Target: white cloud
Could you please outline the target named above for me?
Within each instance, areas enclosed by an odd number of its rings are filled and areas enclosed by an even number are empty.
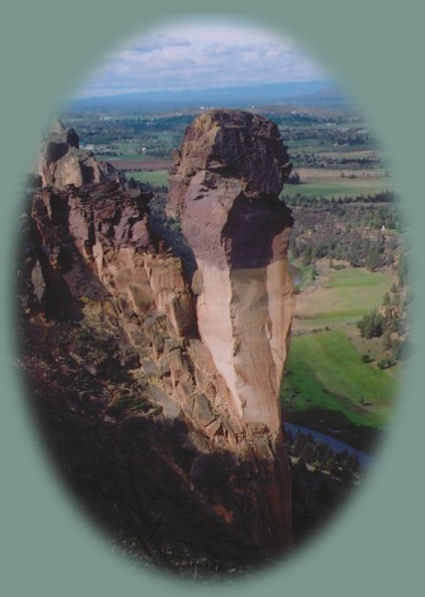
[[[269,31],[250,25],[238,24],[233,21],[187,21],[163,27],[147,35],[131,40],[116,52],[111,54],[79,91],[76,96],[96,96],[159,90],[174,90],[284,82],[321,80],[327,76],[323,70],[286,38],[282,38]]]

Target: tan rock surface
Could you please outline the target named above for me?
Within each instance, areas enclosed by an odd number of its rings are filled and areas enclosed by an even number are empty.
[[[170,206],[181,215],[182,230],[197,267],[194,275],[160,236],[160,230],[152,233],[148,196],[126,189],[120,181],[78,178],[81,167],[77,136],[58,126],[53,141],[60,149],[53,160],[44,152],[43,188],[33,191],[26,227],[20,300],[26,338],[37,338],[37,347],[26,360],[33,383],[54,414],[54,422],[72,417],[66,430],[78,430],[88,417],[99,432],[101,450],[108,453],[114,474],[119,474],[120,498],[136,528],[142,519],[141,538],[152,532],[149,549],[162,553],[168,543],[185,541],[194,558],[200,550],[218,561],[259,562],[291,546],[291,505],[289,468],[283,445],[278,396],[293,310],[293,289],[286,256],[291,215],[278,196],[289,167],[287,154],[275,125],[261,117],[238,111],[204,113],[189,127],[171,177]],[[87,399],[68,397],[67,381],[80,374],[96,388]],[[47,346],[58,329],[63,344]],[[151,511],[163,521],[163,527],[148,517]],[[46,371],[52,371],[52,379],[45,380]],[[62,398],[52,402],[58,391]],[[36,369],[37,359],[45,359]]]
[[[194,252],[202,282],[197,301],[198,328],[203,341],[210,350],[217,368],[226,381],[231,395],[231,407],[244,423],[262,423],[275,432],[281,426],[278,400],[279,386],[286,354],[286,346],[293,313],[293,287],[286,254],[292,220],[289,211],[278,199],[285,175],[289,172],[288,157],[276,126],[262,117],[239,111],[214,111],[200,115],[187,130],[170,179],[170,200],[181,214],[183,232]]]
[[[98,162],[92,153],[80,148],[78,136],[74,129],[67,129],[58,118],[53,124],[37,159],[35,173],[41,176],[43,186],[51,186],[61,189],[69,185],[80,187],[87,184],[104,182],[112,176],[114,168],[109,164]]]

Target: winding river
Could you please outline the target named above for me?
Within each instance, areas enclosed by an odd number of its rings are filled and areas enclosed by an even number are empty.
[[[365,467],[370,463],[370,456],[367,454],[359,450],[354,448],[348,444],[323,433],[298,425],[290,423],[285,423],[284,425],[285,429],[291,432],[295,437],[299,432],[306,435],[311,434],[314,440],[313,441],[326,443],[332,450],[337,453],[346,450],[348,453],[356,455],[362,468]]]

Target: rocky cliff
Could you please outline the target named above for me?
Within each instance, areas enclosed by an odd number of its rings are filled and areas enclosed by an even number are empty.
[[[181,217],[183,232],[193,250],[197,264],[197,320],[201,339],[210,351],[217,369],[224,378],[229,391],[230,405],[243,425],[263,425],[275,433],[280,427],[278,396],[293,309],[293,288],[288,269],[287,250],[291,220],[289,210],[278,198],[285,177],[289,170],[288,157],[276,126],[264,118],[240,111],[216,111],[199,116],[186,132],[181,151],[177,156],[171,178],[170,201]]]
[[[110,164],[96,160],[92,153],[80,148],[78,134],[72,129],[67,129],[60,120],[56,118],[42,147],[36,162],[35,172],[41,177],[43,186],[53,186],[59,189],[72,185],[79,187],[92,183],[98,183],[109,179],[114,175],[114,171]]]
[[[293,291],[286,254],[292,215],[278,197],[289,168],[288,157],[276,126],[262,117],[239,111],[215,111],[200,115],[188,128],[170,176],[169,212],[181,223],[181,231],[171,236],[165,213],[159,223],[152,216],[156,198],[139,190],[129,190],[112,169],[99,164],[94,157],[79,149],[77,134],[58,124],[42,150],[38,171],[42,178],[41,188],[31,189],[27,213],[23,218],[23,256],[21,265],[19,298],[22,329],[22,363],[54,452],[65,465],[76,492],[87,493],[88,506],[105,512],[104,518],[126,528],[146,557],[176,567],[202,559],[207,570],[250,566],[280,554],[291,546],[290,475],[283,444],[278,396],[293,310]],[[85,446],[83,461],[94,481],[81,489],[81,444]],[[179,246],[184,244],[189,260],[181,256]]]

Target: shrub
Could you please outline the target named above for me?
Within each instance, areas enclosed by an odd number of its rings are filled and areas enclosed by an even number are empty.
[[[385,350],[389,350],[392,348],[393,344],[392,338],[391,337],[391,333],[389,329],[387,329],[383,337],[383,346]]]
[[[358,322],[358,326],[360,330],[362,336],[368,339],[374,337],[378,337],[382,335],[384,330],[384,317],[375,309],[369,314],[364,316],[360,322]]]
[[[389,368],[394,365],[394,361],[390,358],[382,358],[377,364],[380,369],[385,369]]]

